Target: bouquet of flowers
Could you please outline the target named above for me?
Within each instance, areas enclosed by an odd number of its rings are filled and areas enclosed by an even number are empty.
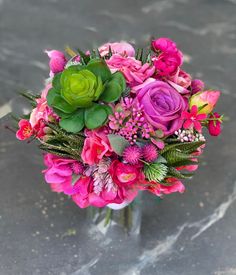
[[[202,80],[192,79],[190,75],[182,69],[183,55],[174,42],[168,38],[160,38],[152,41],[150,46],[144,49],[136,49],[130,44],[125,42],[107,43],[97,49],[84,52],[67,47],[65,53],[55,50],[46,51],[49,58],[50,76],[46,81],[46,85],[41,94],[37,95],[27,92],[22,94],[32,102],[33,109],[29,115],[19,120],[19,128],[15,136],[20,140],[34,139],[38,141],[40,149],[44,151],[44,162],[47,168],[43,171],[46,181],[54,192],[61,192],[70,196],[79,207],[84,208],[89,206],[119,208],[129,205],[136,197],[140,191],[148,191],[157,196],[161,196],[175,192],[183,193],[185,188],[181,180],[190,178],[198,167],[199,157],[202,153],[206,141],[202,131],[205,126],[208,130],[211,136],[218,136],[221,131],[222,116],[213,111],[220,95],[219,91],[206,89]]]

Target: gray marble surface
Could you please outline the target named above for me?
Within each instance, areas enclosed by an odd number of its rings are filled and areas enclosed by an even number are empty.
[[[62,49],[64,45],[79,46],[84,49],[98,45],[110,39],[114,40],[127,39],[139,45],[145,45],[150,36],[168,36],[175,40],[184,52],[186,62],[185,69],[206,81],[211,88],[221,89],[223,94],[217,109],[231,118],[223,128],[223,135],[216,139],[210,137],[200,168],[192,181],[186,183],[187,190],[184,195],[172,194],[160,202],[150,195],[144,197],[143,217],[140,238],[132,239],[123,234],[117,235],[115,239],[103,234],[96,228],[85,223],[85,212],[74,205],[67,197],[52,193],[44,182],[40,171],[43,169],[42,159],[35,145],[17,142],[12,133],[4,130],[4,125],[9,123],[8,116],[1,119],[0,140],[0,244],[0,275],[54,274],[65,275],[69,274],[124,275],[152,274],[231,275],[236,274],[236,155],[235,136],[236,132],[235,111],[236,98],[235,87],[236,55],[236,0],[165,0],[161,1],[145,0],[110,1],[106,0],[70,0],[66,1],[52,0],[31,1],[27,0],[0,0],[0,118],[10,111],[10,101],[15,98],[21,89],[31,89],[38,92],[41,88],[43,79],[48,75],[47,58],[43,53],[44,48],[55,48]]]

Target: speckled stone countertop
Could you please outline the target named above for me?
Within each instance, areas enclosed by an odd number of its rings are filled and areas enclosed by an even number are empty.
[[[236,274],[236,151],[235,138],[236,130],[235,113],[236,95],[235,91],[236,51],[236,0],[224,0],[165,0],[161,1],[145,0],[110,1],[106,0],[70,0],[66,1],[52,0],[33,1],[27,0],[0,0],[0,118],[0,188],[0,275],[52,274],[65,275],[70,274],[87,275],[137,275],[141,274],[188,275],[231,275]],[[231,118],[224,126],[223,135],[218,138],[209,138],[201,166],[193,180],[186,182],[187,191],[183,194],[173,194],[160,201],[147,193],[144,197],[143,217],[140,237],[136,239],[130,238],[123,233],[114,237],[104,235],[96,227],[85,224],[85,213],[66,197],[51,192],[41,173],[43,167],[41,155],[35,145],[17,142],[12,133],[4,130],[4,125],[9,123],[9,115],[5,116],[10,110],[10,103],[21,89],[31,89],[38,92],[42,87],[42,81],[48,75],[47,58],[43,52],[44,48],[53,48],[62,49],[64,45],[79,46],[84,49],[98,45],[109,40],[129,40],[141,46],[148,42],[150,36],[168,36],[176,41],[185,54],[185,69],[195,77],[200,77],[212,88],[221,89],[223,94],[217,110]]]

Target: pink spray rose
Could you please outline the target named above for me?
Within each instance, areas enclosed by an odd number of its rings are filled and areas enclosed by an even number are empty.
[[[177,52],[178,50],[176,46],[175,42],[168,38],[162,37],[158,39],[152,41],[151,45],[153,50],[157,52],[160,51],[164,52],[173,53]]]
[[[204,90],[204,87],[205,85],[203,81],[199,79],[196,79],[192,80],[191,84],[191,88],[192,94],[195,94],[199,92]]]
[[[102,57],[106,56],[109,52],[109,48],[110,48],[113,54],[119,54],[123,56],[127,56],[134,57],[135,55],[135,50],[132,45],[126,42],[116,42],[112,43],[107,43],[99,47],[99,52]]]
[[[50,184],[52,190],[56,192],[62,192],[68,195],[71,195],[77,192],[73,184],[73,177],[72,179],[73,174],[77,175],[82,173],[83,171],[83,167],[82,163],[72,159],[66,159],[49,153],[44,155],[44,162],[47,167],[47,169],[43,171],[45,177],[45,181]]]
[[[189,74],[182,70],[179,70],[177,74],[172,78],[170,79],[178,85],[186,89],[191,85],[191,76]]]
[[[154,57],[153,60],[154,65],[157,71],[158,75],[163,76],[173,76],[178,70],[181,65],[182,65],[183,61],[182,55],[178,52],[174,53],[162,52],[158,57]]]
[[[190,99],[189,105],[190,103],[190,108],[194,105],[195,105],[200,109],[198,113],[201,114],[209,114],[214,108],[220,96],[220,91],[216,91],[210,90],[209,91],[199,92],[193,95]],[[204,107],[202,106],[207,105]]]
[[[47,50],[45,51],[50,59],[49,63],[50,71],[50,76],[54,76],[53,75],[62,71],[63,71],[66,63],[67,62],[65,56],[63,52],[55,50],[51,50],[49,51]]]
[[[181,117],[181,113],[187,108],[187,102],[176,90],[166,83],[158,80],[149,84],[140,90],[137,96],[137,99],[141,105],[143,105],[146,118],[149,122],[154,128],[163,130],[164,134],[168,135],[172,134],[182,126],[183,122]]]
[[[208,130],[210,135],[214,136],[218,136],[221,132],[221,121],[219,120],[210,120],[208,124]],[[216,111],[214,114],[210,116],[210,119],[216,119],[221,117]]]
[[[104,156],[108,156],[111,154],[112,150],[106,133],[105,128],[98,128],[100,129],[92,130],[85,130],[86,136],[87,136],[85,140],[81,156],[83,161],[87,164],[92,165],[99,162]]]
[[[142,63],[142,62],[132,57],[124,57],[120,55],[116,54],[115,54],[108,60],[106,60],[108,66],[112,72],[113,73],[117,71],[118,71],[122,72],[127,82],[131,87],[137,85],[142,84],[143,82],[154,74],[155,68],[147,63],[143,64]]]

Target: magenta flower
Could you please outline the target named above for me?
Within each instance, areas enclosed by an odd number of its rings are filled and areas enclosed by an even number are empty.
[[[195,94],[199,92],[204,90],[204,87],[205,85],[203,81],[199,79],[196,79],[192,80],[191,84],[191,88],[192,94]]]
[[[49,51],[47,50],[45,51],[50,59],[49,63],[50,71],[50,76],[54,76],[53,75],[62,71],[63,71],[66,63],[67,62],[65,56],[63,52],[55,50],[51,50]]]
[[[194,128],[199,132],[201,132],[202,128],[200,121],[204,120],[208,117],[207,116],[206,114],[198,114],[198,107],[195,105],[193,105],[190,111],[191,112],[184,111],[182,114],[182,119],[186,120],[185,121],[183,125],[183,126],[185,129]]]

